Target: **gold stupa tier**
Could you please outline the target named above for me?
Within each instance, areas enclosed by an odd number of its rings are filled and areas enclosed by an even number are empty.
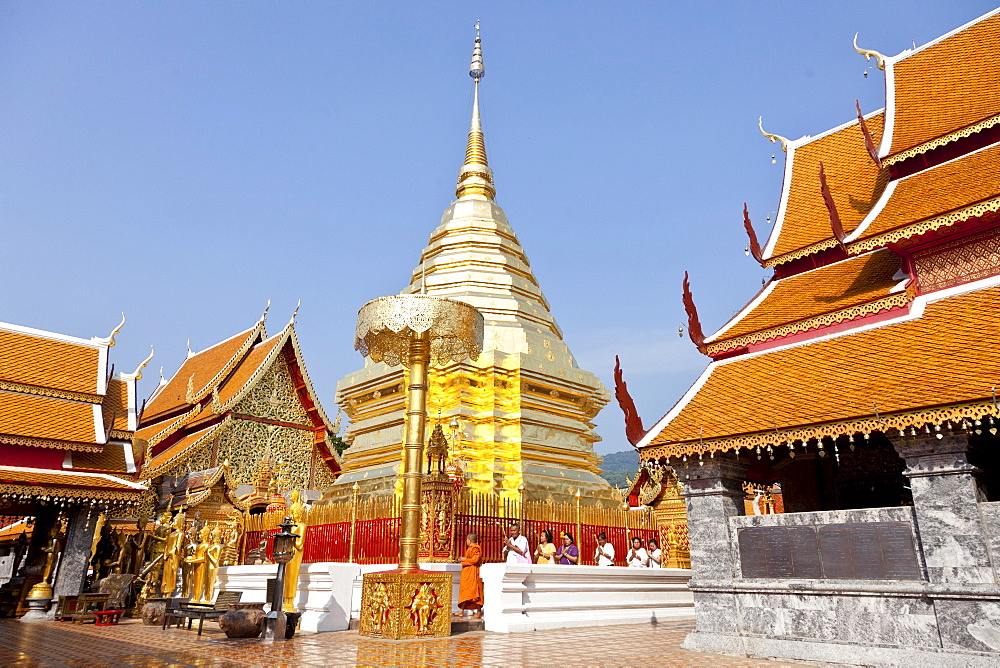
[[[428,406],[431,427],[437,414],[446,422],[457,416],[463,432],[451,455],[465,459],[470,488],[516,497],[524,484],[526,498],[571,500],[577,488],[587,498],[618,502],[609,485],[598,474],[599,459],[592,447],[601,438],[594,433],[592,419],[610,397],[596,376],[578,367],[552,315],[522,249],[501,208],[488,199],[470,198],[457,200],[446,210],[403,294],[425,293],[470,303],[485,316],[484,351],[475,362],[450,363],[432,368]],[[356,481],[364,493],[398,493],[406,378],[406,369],[366,360],[365,367],[343,378],[338,387],[338,400],[352,422],[346,434],[351,446],[344,454],[344,472],[336,486],[346,493]]]

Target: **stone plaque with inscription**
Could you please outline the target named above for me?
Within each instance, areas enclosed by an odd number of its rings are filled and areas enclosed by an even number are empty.
[[[873,522],[863,523],[796,526],[752,527],[738,529],[742,576],[746,578],[821,579],[850,579],[873,580],[896,579],[920,580],[922,576],[910,525],[905,522]]]

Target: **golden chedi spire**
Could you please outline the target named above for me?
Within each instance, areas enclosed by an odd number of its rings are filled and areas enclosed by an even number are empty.
[[[479,21],[476,25],[477,32],[469,72],[474,81],[474,97],[471,123],[464,163],[459,173],[456,195],[459,199],[492,199],[495,195],[492,172],[488,165],[479,109],[479,84],[485,73],[479,31]]]

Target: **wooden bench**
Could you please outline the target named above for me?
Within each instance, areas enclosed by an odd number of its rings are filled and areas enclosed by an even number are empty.
[[[75,623],[85,623],[97,620],[95,612],[103,611],[106,607],[109,596],[108,594],[93,593],[81,594],[77,597],[75,611],[67,616]]]
[[[229,610],[230,604],[239,603],[243,592],[239,591],[224,591],[218,593],[214,604],[196,604],[186,603],[174,608],[169,608],[165,611],[163,625],[164,630],[173,620],[177,620],[179,626],[187,618],[187,628],[190,629],[195,618],[199,619],[198,636],[202,634],[203,626],[205,619],[217,619]]]

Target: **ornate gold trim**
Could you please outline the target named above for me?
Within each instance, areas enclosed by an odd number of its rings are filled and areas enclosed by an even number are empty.
[[[63,390],[8,381],[0,380],[0,390],[70,400],[96,404],[101,404],[105,398],[100,395]]]
[[[1000,124],[1000,115],[996,115],[956,131],[931,140],[892,155],[888,156],[882,160],[883,165],[891,165],[947,144],[972,135]]]
[[[88,499],[118,501],[138,501],[150,490],[123,490],[117,491],[79,488],[32,485],[5,484],[0,484],[0,495],[24,495],[34,497],[47,497],[51,500],[60,498],[73,499]]]
[[[837,246],[838,244],[837,240],[831,237],[829,239],[815,243],[800,249],[766,259],[761,263],[763,267],[767,268],[771,267],[814,254],[820,251]]]
[[[781,429],[777,435],[773,429],[754,433],[710,439],[669,443],[653,443],[640,450],[640,460],[653,460],[663,457],[681,456],[762,447],[786,443],[861,433],[884,432],[889,429],[900,430],[911,427],[922,427],[928,424],[939,424],[949,421],[976,420],[986,416],[998,416],[991,399],[939,407],[925,408],[893,414],[850,419],[814,425]]]
[[[992,212],[1000,211],[1000,196],[998,196],[951,212],[930,218],[868,238],[863,238],[848,244],[848,251],[850,255],[855,255],[862,251],[872,250],[893,242],[928,232]]]
[[[785,336],[847,321],[893,308],[908,305],[914,296],[909,286],[907,290],[872,301],[779,326],[746,334],[735,338],[711,343],[707,348],[708,355],[712,355],[755,343]]]
[[[0,434],[0,443],[30,447],[34,447],[86,452],[103,452],[104,444],[94,444],[72,441],[64,441],[52,439],[17,436],[16,435]]]

